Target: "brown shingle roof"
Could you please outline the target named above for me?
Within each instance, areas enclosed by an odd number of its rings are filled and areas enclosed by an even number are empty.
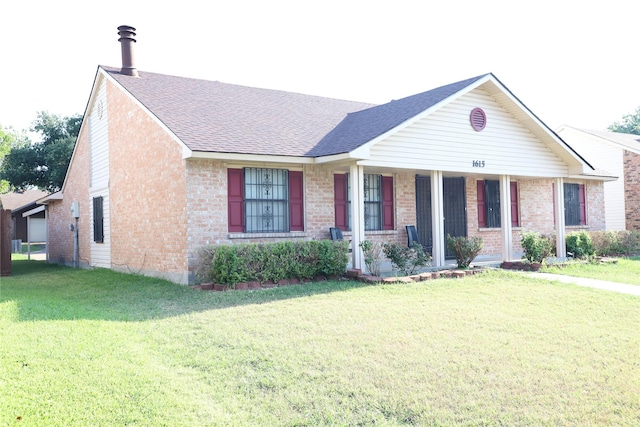
[[[175,134],[186,146],[195,151],[294,156],[305,156],[321,139],[341,122],[348,113],[369,108],[370,104],[305,95],[281,91],[254,88],[203,80],[165,75],[139,71],[139,77],[132,77],[120,74],[119,69],[102,66],[105,70]]]

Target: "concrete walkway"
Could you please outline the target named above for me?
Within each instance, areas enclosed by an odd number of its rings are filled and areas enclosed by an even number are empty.
[[[640,296],[640,286],[593,279],[547,273],[531,272],[522,272],[531,277],[541,278],[541,279],[558,281],[565,283],[617,292],[633,295]]]

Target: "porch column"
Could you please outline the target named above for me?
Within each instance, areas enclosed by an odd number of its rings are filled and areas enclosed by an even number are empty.
[[[48,205],[44,205],[45,227],[45,233],[46,237],[45,246],[45,259],[48,264],[49,260],[49,236],[48,215]]]
[[[441,171],[431,171],[431,175],[430,179],[431,185],[432,224],[432,265],[435,267],[440,267],[445,265],[445,243],[446,237],[444,234],[444,228],[443,187],[443,177]]]
[[[349,178],[352,191],[351,198],[351,222],[352,238],[351,242],[352,254],[352,267],[358,269],[362,269],[364,265],[362,251],[359,245],[364,239],[364,219],[363,178],[363,167],[353,164],[350,168]]]
[[[511,215],[511,200],[510,175],[500,175],[500,201],[502,237],[502,261],[511,261],[513,254],[512,220]]]
[[[556,256],[559,258],[565,258],[567,255],[566,251],[565,228],[564,201],[564,181],[562,177],[556,178],[554,195],[555,215],[556,239]]]

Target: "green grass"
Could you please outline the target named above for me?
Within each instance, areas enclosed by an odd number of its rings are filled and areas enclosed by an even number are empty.
[[[546,267],[544,271],[551,273],[558,274],[589,278],[636,285],[640,285],[640,257],[633,257],[629,258],[618,258],[618,262],[614,264],[610,263],[600,263],[570,262],[564,267]]]
[[[35,261],[14,261],[14,276],[0,280],[0,426],[207,426],[428,425],[587,425],[634,426],[640,424],[639,384],[640,366],[638,362],[640,305],[639,297],[527,278],[520,274],[498,271],[461,279],[441,279],[424,283],[367,286],[354,282],[326,282],[268,290],[218,293],[195,290],[156,279],[120,274],[105,270],[76,270]]]
[[[46,246],[45,244],[35,243],[31,243],[31,252],[33,252],[43,250]],[[22,252],[27,254],[29,247],[28,243],[22,243]]]

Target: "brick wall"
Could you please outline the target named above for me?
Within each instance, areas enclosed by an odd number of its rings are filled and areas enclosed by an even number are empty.
[[[624,174],[625,208],[626,230],[636,230],[640,231],[640,155],[626,150],[625,149],[623,158],[624,166]]]
[[[145,274],[165,277],[184,284],[187,280],[187,225],[186,202],[186,161],[182,159],[181,145],[170,137],[164,129],[127,96],[108,82],[107,95],[109,126],[110,198],[111,220],[111,261],[114,269],[139,272]]]
[[[68,225],[76,223],[70,212],[71,204],[75,201],[79,202],[80,217],[78,221],[79,253],[79,262],[80,266],[86,267],[91,265],[90,247],[92,220],[89,216],[90,209],[89,186],[89,135],[88,128],[86,125],[78,138],[74,154],[73,161],[70,165],[64,189],[64,199],[60,201],[52,201],[48,206],[47,218],[49,230],[49,261],[73,266],[74,246],[74,234]]]

